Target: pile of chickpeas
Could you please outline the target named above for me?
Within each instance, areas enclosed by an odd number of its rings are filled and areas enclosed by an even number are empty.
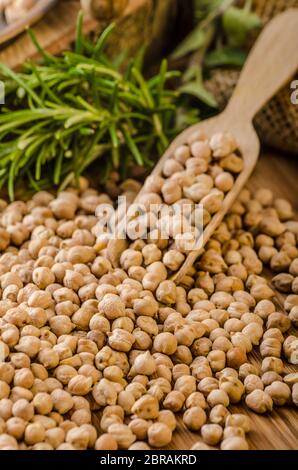
[[[298,372],[292,367],[298,364],[298,340],[294,329],[297,325],[298,301],[297,283],[298,273],[298,222],[294,222],[292,208],[287,201],[273,198],[271,191],[262,189],[252,194],[245,188],[206,246],[205,251],[178,286],[169,279],[169,274],[178,270],[185,257],[172,240],[108,240],[98,229],[97,206],[111,204],[119,190],[132,202],[142,186],[132,179],[119,185],[115,173],[104,195],[90,188],[86,179],[81,178],[79,189],[71,187],[55,196],[47,192],[38,192],[27,202],[19,201],[9,204],[0,199],[0,450],[59,450],[90,449],[103,450],[164,448],[172,441],[177,424],[176,413],[182,414],[184,426],[198,435],[198,442],[192,449],[207,450],[219,445],[222,450],[248,450],[247,434],[251,428],[249,416],[230,412],[230,405],[242,402],[255,413],[269,413],[275,406],[298,405]],[[211,196],[222,201],[240,167],[240,156],[234,153],[237,147],[231,136],[220,134],[208,141],[201,135],[194,135],[190,143],[192,156],[184,145],[163,170],[168,179],[155,189],[151,178],[144,186],[167,203],[165,186],[177,182],[175,174],[189,170],[190,179],[185,185],[181,179],[179,198],[189,197],[202,173],[208,172],[214,183],[201,198]],[[270,285],[262,276],[264,264],[275,272]],[[260,350],[261,365],[249,359],[252,350]],[[92,418],[94,411],[99,417],[100,427],[94,428]],[[277,297],[275,289],[287,295],[281,308],[282,294]],[[285,373],[285,362],[291,365],[293,372]]]
[[[209,141],[203,131],[199,131],[190,136],[188,143],[177,148],[172,158],[167,159],[163,166],[161,174],[149,176],[146,180],[143,189],[136,202],[128,212],[127,232],[131,239],[134,228],[138,234],[136,240],[132,239],[138,247],[141,239],[145,240],[147,246],[143,247],[141,258],[133,243],[122,255],[122,267],[128,264],[134,274],[143,272],[138,266],[148,266],[157,261],[162,263],[161,269],[165,279],[179,270],[186,258],[192,243],[194,248],[200,239],[202,229],[207,227],[213,217],[222,207],[225,197],[233,187],[235,181],[243,168],[243,161],[234,138],[231,134],[227,133],[214,134]],[[145,279],[149,284],[153,283],[157,285],[158,280],[154,273],[157,265],[153,265]],[[203,211],[199,210],[198,203],[202,205]],[[102,232],[97,235],[104,237],[106,233]],[[169,208],[167,212],[163,211],[165,206]]]

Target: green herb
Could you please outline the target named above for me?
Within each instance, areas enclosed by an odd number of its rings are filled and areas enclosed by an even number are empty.
[[[182,78],[183,84],[179,88],[180,93],[184,94],[189,95],[198,99],[208,106],[212,108],[217,108],[218,105],[212,94],[207,90],[204,84],[203,77],[203,72],[201,67],[197,65],[193,65],[188,68]]]
[[[247,54],[245,43],[249,32],[258,28],[262,25],[258,16],[251,12],[252,3],[251,0],[246,0],[244,7],[240,8],[234,6],[236,0],[195,0],[195,16],[197,23],[193,30],[177,48],[172,55],[172,59],[176,60],[182,57],[194,53],[190,56],[189,65],[183,76],[183,84],[180,88],[181,93],[188,94],[194,96],[208,106],[212,108],[217,106],[215,99],[207,90],[204,85],[204,80],[208,75],[208,69],[216,67],[242,67],[245,61]]]
[[[7,186],[10,198],[14,199],[16,185],[25,180],[34,189],[50,188],[55,185],[64,188],[72,179],[77,178],[96,160],[101,160],[98,169],[100,179],[107,179],[112,168],[118,168],[123,173],[129,164],[150,166],[153,157],[158,157],[178,131],[175,126],[175,118],[179,94],[166,88],[167,81],[178,74],[167,70],[167,62],[163,60],[159,73],[147,81],[141,73],[144,51],[138,54],[125,73],[120,71],[121,57],[113,62],[105,56],[105,46],[115,25],[109,26],[94,45],[82,35],[83,18],[80,14],[77,21],[77,35],[74,52],[66,51],[59,57],[54,57],[42,50],[31,31],[29,33],[42,56],[42,61],[38,64],[26,63],[23,71],[18,74],[0,63],[0,74],[5,82],[6,94],[6,104],[0,110],[0,187]]]
[[[233,48],[227,47],[222,47],[222,48],[210,52],[206,57],[204,62],[206,66],[210,68],[223,67],[223,66],[228,67],[242,67],[244,64],[247,56],[246,52],[240,49]]]
[[[213,108],[217,108],[219,106],[218,105],[212,94],[207,91],[209,90],[206,89],[202,80],[197,80],[185,84],[180,87],[181,94],[182,93],[192,95],[200,100],[204,103]]]
[[[229,45],[235,47],[240,47],[244,45],[247,37],[247,34],[251,31],[261,27],[261,23],[260,18],[255,14],[250,11],[251,5],[251,1],[249,0],[243,9],[232,7],[228,8],[225,12],[223,16],[223,26]]]
[[[195,51],[200,48],[204,45],[206,40],[206,36],[205,32],[201,27],[201,25],[198,25],[187,37],[175,50],[171,57],[174,59],[178,59],[190,53]]]

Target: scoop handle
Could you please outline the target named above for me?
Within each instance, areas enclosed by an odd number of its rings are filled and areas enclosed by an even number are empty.
[[[251,51],[243,69],[237,85],[232,97],[225,112],[230,113],[240,120],[251,120],[276,93],[285,84],[293,77],[298,68],[298,8],[291,8],[282,13],[269,22],[263,30]],[[291,89],[289,85],[289,99],[290,101]]]

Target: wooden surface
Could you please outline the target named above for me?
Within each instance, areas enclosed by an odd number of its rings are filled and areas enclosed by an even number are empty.
[[[53,7],[57,0],[40,0],[24,15],[18,20],[8,25],[3,18],[1,21],[0,38],[0,44],[5,43],[18,35],[24,31],[27,27],[31,26],[37,22],[47,13],[49,9]]]
[[[56,54],[69,47],[75,36],[75,31],[77,14],[80,10],[80,5],[79,1],[59,0],[59,2],[32,28],[41,46],[50,52]],[[0,62],[3,62],[12,68],[19,69],[27,58],[34,60],[37,58],[36,48],[27,34],[23,33],[11,43],[2,48],[0,52]],[[98,23],[90,18],[86,18],[84,24],[84,31],[87,33],[96,29]]]
[[[160,3],[153,0],[129,0],[128,6],[121,17],[117,19],[117,27],[112,36],[109,52],[116,55],[126,49],[133,54],[145,44],[148,45],[148,56],[151,60],[162,52],[165,45],[171,41],[177,18],[177,0],[164,0]],[[75,37],[77,15],[81,8],[80,0],[59,0],[55,6],[32,28],[38,41],[42,47],[52,54],[57,54],[70,47]],[[0,49],[0,61],[14,69],[20,69],[26,59],[35,60],[39,57],[29,36],[25,32]],[[85,15],[83,31],[87,34],[94,32],[96,36],[106,27],[109,21],[96,21]]]

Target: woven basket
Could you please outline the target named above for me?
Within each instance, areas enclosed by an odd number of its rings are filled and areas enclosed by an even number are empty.
[[[292,90],[289,83],[271,100],[255,118],[255,125],[263,143],[287,152],[298,153],[298,105],[291,104],[291,96]],[[210,80],[208,80],[206,86],[215,96],[221,109],[225,107],[231,95],[239,77],[240,72],[233,70],[228,70],[219,69],[212,71]],[[262,19],[264,26],[272,17],[289,8],[294,7],[298,8],[298,0],[255,0],[253,3],[254,10]]]

